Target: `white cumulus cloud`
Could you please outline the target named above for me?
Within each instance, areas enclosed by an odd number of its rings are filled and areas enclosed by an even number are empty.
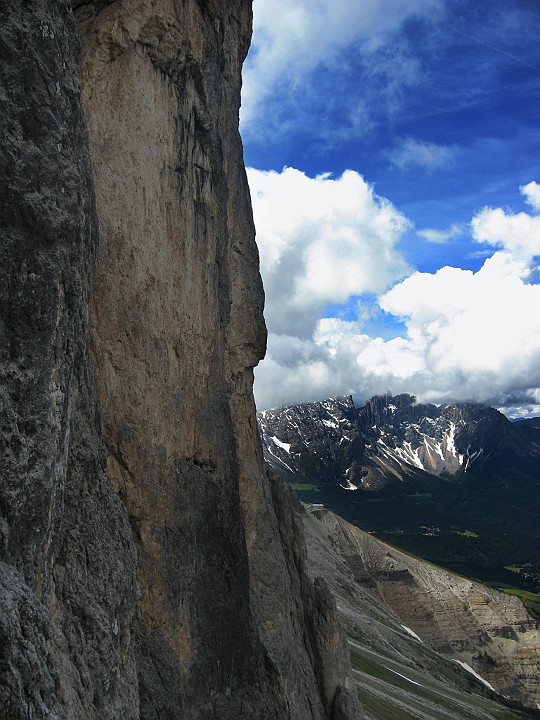
[[[388,312],[405,318],[408,332],[408,347],[423,359],[424,371],[429,377],[430,395],[443,397],[452,392],[455,398],[488,400],[513,388],[524,390],[540,385],[540,315],[531,318],[530,308],[540,308],[540,286],[527,284],[524,280],[528,272],[525,265],[503,252],[497,252],[475,273],[457,268],[444,267],[434,274],[415,273],[380,298],[380,305]]]
[[[285,168],[281,173],[248,169],[248,174],[266,298],[265,315],[270,332],[282,335],[311,338],[324,307],[345,302],[353,295],[383,292],[410,270],[396,245],[410,225],[406,218],[388,201],[378,196],[358,173],[349,170],[337,179],[324,174],[313,179],[293,168]]]
[[[433,273],[414,272],[388,289],[375,290],[377,266],[386,276],[386,284],[403,269],[403,259],[396,255],[395,244],[407,221],[390,205],[378,198],[359,176],[334,180],[324,176],[309,182],[322,185],[352,181],[362,202],[353,210],[341,204],[338,211],[318,201],[317,218],[332,219],[326,234],[318,235],[318,219],[310,226],[305,214],[309,203],[296,213],[291,211],[286,226],[296,231],[283,235],[277,230],[273,242],[266,229],[258,227],[258,232],[267,235],[262,247],[263,277],[269,275],[265,263],[276,271],[267,287],[270,306],[268,355],[257,370],[255,389],[259,408],[319,399],[347,392],[364,399],[379,392],[409,392],[426,401],[472,400],[515,408],[527,401],[536,405],[540,400],[540,285],[530,282],[530,270],[538,253],[536,215],[510,215],[498,207],[482,211],[471,220],[476,239],[494,246],[491,254],[477,272],[446,266]],[[365,334],[360,313],[357,320],[320,317],[321,302],[308,299],[312,297],[338,303],[348,293],[377,292],[379,308],[405,322],[404,336],[386,340]],[[341,264],[333,238],[340,238],[339,224],[347,217],[345,239],[356,216],[353,226],[362,229],[357,244],[354,262]],[[310,261],[318,253],[320,236],[329,243],[315,277],[311,274]],[[286,275],[294,283],[280,290],[275,278]],[[364,253],[371,264],[371,272],[365,273],[356,263],[362,264]],[[351,292],[347,272],[361,279]],[[274,316],[281,306],[282,320],[273,326]],[[298,240],[299,252],[286,253]],[[305,308],[306,323],[297,332]],[[381,226],[395,232],[380,235]],[[396,224],[388,223],[388,213]],[[300,303],[298,293],[306,293]],[[359,222],[359,207],[364,208]]]
[[[516,214],[507,214],[502,208],[485,208],[474,217],[471,223],[473,238],[478,242],[502,248],[526,261],[530,261],[534,257],[540,255],[540,215],[533,215],[523,212]],[[519,188],[527,201],[535,210],[540,211],[540,186],[533,182]]]
[[[526,201],[535,211],[540,212],[540,185],[534,181],[533,181],[525,185],[520,187],[520,191],[524,196]]]

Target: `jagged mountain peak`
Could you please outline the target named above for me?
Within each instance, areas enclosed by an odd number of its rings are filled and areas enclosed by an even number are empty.
[[[351,395],[337,395],[321,401],[315,401],[285,406],[280,406],[264,410],[258,413],[258,418],[265,418],[268,416],[276,416],[284,413],[286,414],[297,413],[301,414],[310,413],[321,413],[330,411],[336,408],[340,408],[355,409],[355,404]]]
[[[397,395],[377,395],[358,408],[351,396],[334,397],[324,401],[308,403],[259,413],[260,429],[267,461],[279,469],[299,474],[319,482],[336,482],[346,489],[372,489],[383,486],[391,476],[402,479],[410,471],[421,470],[434,475],[454,476],[468,473],[504,451],[523,456],[530,453],[530,443],[502,413],[488,406],[474,403],[449,403],[439,406],[417,402],[415,396],[405,393]]]

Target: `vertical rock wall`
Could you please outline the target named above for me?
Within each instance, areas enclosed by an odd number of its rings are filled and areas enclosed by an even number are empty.
[[[0,717],[10,720],[21,718],[100,718],[138,718],[137,678],[132,643],[138,596],[135,550],[125,510],[105,477],[105,450],[100,435],[98,412],[89,359],[88,314],[91,281],[97,245],[97,227],[86,137],[79,97],[78,45],[70,3],[50,0],[31,2],[11,0],[0,3],[0,243],[0,370],[2,381],[0,400],[1,445],[0,516]]]
[[[2,188],[2,341],[4,464],[0,499],[1,593],[0,718],[347,718],[356,714],[353,700],[344,687],[347,665],[334,609],[324,585],[307,580],[303,539],[290,498],[279,484],[263,475],[251,388],[253,367],[264,353],[263,299],[238,127],[241,65],[251,37],[251,5],[245,0],[130,0],[73,2],[81,46],[81,113],[77,37],[69,4],[60,0],[38,0],[31,4],[3,1],[0,35],[5,178]]]

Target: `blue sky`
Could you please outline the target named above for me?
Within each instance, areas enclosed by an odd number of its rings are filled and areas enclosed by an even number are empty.
[[[472,400],[492,403],[512,414],[540,414],[540,287],[537,283],[540,248],[540,102],[540,4],[535,0],[466,0],[254,0],[254,41],[245,65],[241,126],[267,298],[268,354],[256,372],[256,396],[259,407],[294,403],[350,392],[361,401],[376,392],[411,392],[429,401]]]

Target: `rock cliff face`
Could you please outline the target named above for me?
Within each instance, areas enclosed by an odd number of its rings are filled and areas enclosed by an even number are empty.
[[[0,20],[2,157],[0,287],[2,470],[0,489],[0,717],[5,718],[115,718],[122,707],[125,717],[137,716],[136,672],[132,638],[137,614],[138,592],[135,550],[125,510],[104,475],[105,449],[100,436],[98,412],[89,358],[88,313],[91,280],[97,244],[97,227],[85,129],[79,100],[78,45],[70,6],[60,2],[5,2]]]
[[[3,474],[0,492],[0,718],[283,718],[354,718],[360,710],[346,686],[348,665],[334,605],[324,582],[308,579],[302,531],[292,499],[278,481],[264,475],[252,394],[252,369],[264,352],[263,298],[238,128],[240,73],[251,32],[251,6],[244,0],[118,0],[114,2],[42,1],[2,3],[0,31],[2,121],[2,177],[1,335]]]

